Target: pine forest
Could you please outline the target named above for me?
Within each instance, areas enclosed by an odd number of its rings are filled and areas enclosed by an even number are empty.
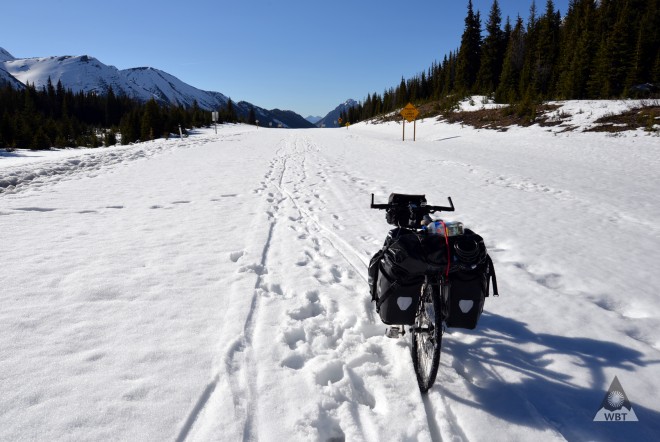
[[[342,115],[342,120],[352,123],[396,110],[412,101],[415,105],[436,101],[436,111],[451,110],[461,98],[472,95],[489,96],[499,103],[511,104],[520,111],[528,110],[537,104],[547,100],[640,98],[657,95],[660,78],[660,0],[571,0],[566,15],[562,17],[551,0],[547,0],[543,11],[539,11],[535,2],[531,4],[528,17],[502,18],[498,1],[494,0],[484,26],[479,11],[475,12],[469,0],[460,47],[421,73],[383,92],[370,94],[360,104]]]

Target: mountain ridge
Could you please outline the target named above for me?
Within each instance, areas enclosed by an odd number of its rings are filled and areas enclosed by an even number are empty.
[[[65,89],[70,89],[74,92],[105,94],[112,88],[115,94],[128,96],[143,102],[153,99],[162,104],[190,107],[196,102],[200,108],[211,111],[225,108],[230,98],[219,92],[201,90],[164,71],[151,67],[139,67],[120,70],[114,66],[105,64],[93,56],[88,55],[15,58],[5,49],[0,47],[0,84],[11,84],[15,89],[29,83],[38,88],[47,86],[49,80],[53,84],[60,82]],[[293,111],[267,110],[242,100],[236,103],[232,100],[236,114],[246,120],[252,107],[262,126],[271,123],[275,127],[302,128],[315,127]]]
[[[338,121],[341,112],[345,111],[359,104],[353,99],[347,99],[345,102],[339,105],[320,120],[315,123],[315,126],[320,128],[324,127],[328,127],[330,128],[339,126]]]

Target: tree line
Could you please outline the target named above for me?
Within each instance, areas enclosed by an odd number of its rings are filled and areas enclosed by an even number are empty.
[[[8,85],[0,87],[0,148],[47,149],[53,147],[96,147],[123,144],[160,138],[179,133],[179,125],[183,133],[194,127],[210,126],[211,122],[211,113],[200,108],[195,101],[191,107],[164,105],[152,99],[145,103],[125,96],[116,95],[111,87],[104,96],[91,92],[74,92],[64,88],[60,81],[54,86],[49,78],[46,86],[38,89],[32,84],[27,84],[21,91]],[[225,107],[219,110],[219,122],[236,122],[238,119],[231,98]]]
[[[552,0],[547,0],[544,9],[540,14],[533,0],[526,22],[518,15],[513,22],[508,16],[503,24],[498,0],[494,0],[482,32],[481,16],[469,0],[460,47],[412,78],[402,79],[398,86],[389,88],[382,93],[369,94],[358,106],[343,113],[342,120],[352,123],[396,110],[409,102],[420,104],[437,100],[440,110],[449,110],[463,97],[471,95],[486,95],[498,102],[522,106],[547,100],[562,99],[609,99],[638,96],[660,86],[660,0],[571,0],[564,18],[556,8]]]

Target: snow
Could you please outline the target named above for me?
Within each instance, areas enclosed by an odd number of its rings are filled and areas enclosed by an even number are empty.
[[[584,130],[597,126],[593,123],[598,119],[612,115],[617,115],[629,110],[651,105],[660,106],[660,100],[654,99],[643,100],[635,99],[627,99],[623,100],[578,100],[551,102],[549,104],[554,104],[560,107],[549,115],[561,121],[568,116],[569,124]]]
[[[461,100],[458,104],[458,111],[462,111],[467,112],[486,109],[495,109],[500,108],[506,106],[504,105],[495,103],[494,100],[486,96],[475,95],[475,96],[468,97]]]
[[[24,84],[33,84],[38,88],[46,87],[49,77],[53,86],[61,81],[65,88],[78,92],[94,92],[105,95],[110,85],[118,96],[124,94],[143,101],[153,98],[174,104],[191,106],[196,99],[201,108],[214,109],[227,104],[227,97],[217,92],[207,92],[193,87],[165,72],[152,68],[138,68],[119,70],[113,66],[106,65],[92,56],[59,56],[19,59],[0,54],[0,66]]]
[[[87,56],[62,56],[58,57],[49,57],[18,59],[4,62],[4,66],[7,71],[24,84],[28,82],[38,88],[46,87],[49,77],[53,86],[60,81],[75,92],[79,91],[105,93],[108,86],[112,86],[115,91],[123,93],[126,88],[125,81],[115,67],[105,65],[95,58]]]
[[[133,92],[129,95],[143,98],[145,89],[151,95],[147,95],[147,99],[152,97],[174,104],[188,106],[192,106],[195,99],[201,107],[207,109],[216,109],[221,106],[225,106],[228,100],[225,96],[217,92],[210,92],[202,91],[161,70],[146,67],[148,68],[135,68],[122,70],[118,72],[127,80],[129,87]]]
[[[229,124],[196,133],[185,139],[160,140],[123,147],[29,153],[22,150],[0,156],[0,266],[3,270],[0,303],[0,419],[3,440],[475,440],[654,440],[660,432],[659,375],[660,347],[660,278],[655,265],[660,259],[659,138],[640,131],[613,137],[603,133],[553,132],[554,128],[512,128],[506,132],[479,130],[427,119],[417,122],[417,141],[401,141],[401,124],[358,124],[335,130],[281,130]],[[457,208],[444,219],[461,221],[484,237],[496,267],[501,298],[488,298],[477,330],[449,329],[445,335],[437,382],[425,398],[419,394],[409,352],[409,336],[389,340],[369,298],[365,267],[389,230],[382,212],[369,209],[371,192],[382,202],[392,192],[425,193],[430,203],[443,204],[450,195]],[[615,375],[621,383],[640,422],[633,423],[592,422]]]
[[[0,48],[0,62],[9,61],[16,59],[8,52],[8,51],[1,47]]]

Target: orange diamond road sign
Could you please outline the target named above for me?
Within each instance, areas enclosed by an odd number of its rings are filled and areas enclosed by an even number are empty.
[[[406,121],[411,122],[415,120],[419,114],[419,112],[415,107],[415,106],[410,103],[409,103],[401,110],[400,114]]]

